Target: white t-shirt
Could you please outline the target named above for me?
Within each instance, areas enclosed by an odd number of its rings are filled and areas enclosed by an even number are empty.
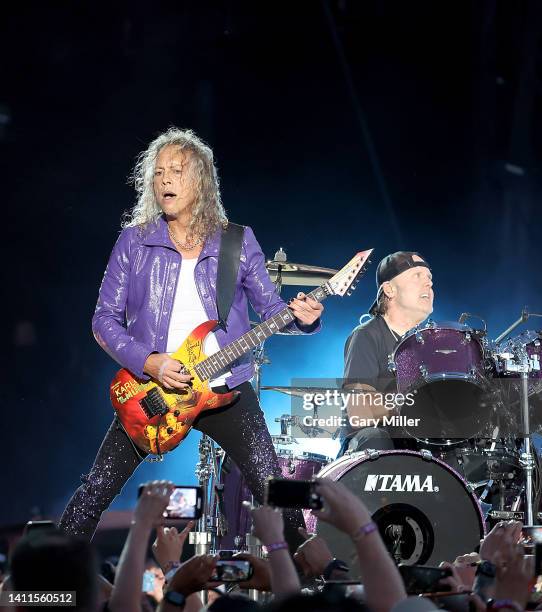
[[[169,327],[166,351],[170,354],[175,352],[195,327],[209,319],[202,305],[195,281],[194,274],[197,258],[187,259],[183,258],[180,270]],[[214,333],[210,333],[205,340],[203,348],[206,355],[211,355],[217,352],[220,348]],[[223,385],[225,379],[232,374],[228,372],[214,379],[210,383],[211,387]]]

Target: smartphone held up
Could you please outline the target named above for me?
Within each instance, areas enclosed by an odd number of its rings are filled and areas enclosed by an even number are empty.
[[[312,480],[292,480],[280,478],[271,478],[266,482],[265,497],[265,503],[270,506],[285,508],[314,509],[318,510],[322,509],[323,505],[322,498],[316,491],[316,482]]]
[[[201,486],[175,486],[169,500],[168,505],[163,514],[163,518],[174,520],[189,520],[198,519],[201,517],[203,505],[203,494]],[[145,485],[140,485],[138,489],[138,497],[140,497]]]

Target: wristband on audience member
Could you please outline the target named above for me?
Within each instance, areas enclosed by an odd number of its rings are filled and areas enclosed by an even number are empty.
[[[267,553],[270,553],[275,551],[284,549],[288,549],[288,544],[284,541],[280,541],[282,542],[278,542],[266,545],[265,546]]]
[[[165,581],[168,582],[171,580],[181,565],[181,563],[179,562],[173,562],[169,561],[166,565],[164,569],[166,570],[164,573]]]
[[[509,599],[501,599],[497,600],[489,600],[487,604],[487,611],[495,610],[508,609],[513,610],[516,612],[524,612],[524,608],[517,602],[513,600]]]
[[[494,579],[496,576],[496,566],[491,561],[484,560],[477,564],[476,575],[478,577],[481,575],[490,579]]]
[[[378,526],[375,522],[371,521],[371,522],[361,526],[351,537],[354,542],[358,542],[362,538],[368,535],[373,532],[378,530]]]

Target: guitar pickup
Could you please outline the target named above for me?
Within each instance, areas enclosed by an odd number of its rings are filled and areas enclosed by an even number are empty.
[[[149,419],[158,416],[162,416],[167,413],[169,409],[158,388],[154,387],[148,391],[145,397],[139,401],[142,408],[146,415]]]

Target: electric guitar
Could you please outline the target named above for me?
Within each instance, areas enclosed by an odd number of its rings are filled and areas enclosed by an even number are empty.
[[[136,377],[128,370],[122,369],[117,373],[110,386],[111,402],[124,429],[135,445],[148,454],[161,455],[176,448],[190,431],[195,420],[202,411],[215,409],[229,405],[235,400],[239,392],[214,393],[207,382],[223,371],[242,355],[252,350],[266,339],[294,321],[295,317],[289,308],[285,308],[213,354],[207,357],[202,350],[206,336],[216,328],[218,321],[212,320],[202,323],[194,329],[171,358],[179,361],[183,367],[182,372],[190,374],[193,378],[191,386],[183,389],[168,390],[154,380],[144,381]],[[325,283],[308,294],[312,298],[320,302],[330,295],[350,295],[369,262],[371,249],[356,254],[344,267]]]

